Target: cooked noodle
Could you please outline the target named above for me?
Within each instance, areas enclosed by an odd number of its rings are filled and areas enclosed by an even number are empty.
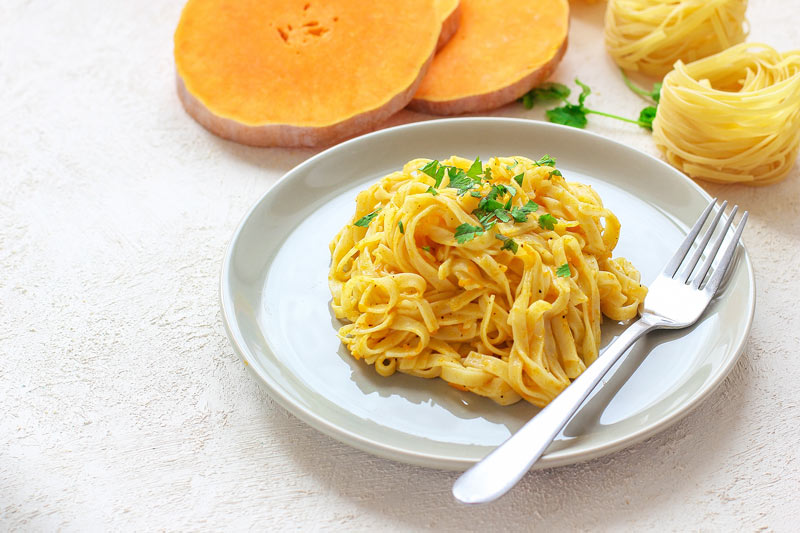
[[[355,217],[336,236],[330,246],[332,258],[329,278],[334,316],[347,322],[339,331],[339,336],[355,358],[374,365],[377,372],[386,377],[397,371],[426,378],[440,377],[456,388],[485,396],[505,406],[522,399],[543,407],[596,359],[600,342],[602,313],[617,321],[634,318],[646,293],[637,270],[626,259],[610,257],[619,237],[620,224],[591,187],[567,181],[550,165],[520,157],[493,158],[484,166],[474,162],[484,173],[469,190],[453,188],[452,172],[467,173],[471,162],[455,156],[441,164],[450,167],[437,188],[435,179],[419,169],[437,166],[424,158],[408,162],[401,171],[393,172],[358,195]],[[492,215],[485,212],[489,201],[506,203]],[[475,233],[455,237],[466,229]]]
[[[781,54],[765,44],[745,43],[710,57],[688,64],[679,63],[664,79],[658,111],[653,124],[653,138],[670,163],[692,177],[722,183],[739,182],[751,185],[765,185],[779,180],[787,175],[797,157],[800,140],[800,50]]]

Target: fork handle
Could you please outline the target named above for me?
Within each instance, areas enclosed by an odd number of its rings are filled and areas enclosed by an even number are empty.
[[[594,362],[553,400],[518,431],[483,459],[460,476],[453,486],[453,494],[458,501],[470,504],[485,503],[495,500],[512,488],[541,456],[599,382],[635,341],[658,326],[640,318],[614,340]]]

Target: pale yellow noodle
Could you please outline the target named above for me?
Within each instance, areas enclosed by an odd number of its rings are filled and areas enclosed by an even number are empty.
[[[445,177],[436,196],[427,191],[435,180],[419,170],[429,160],[415,159],[358,195],[355,216],[330,243],[332,257],[329,278],[334,315],[345,322],[338,334],[353,356],[375,366],[377,372],[385,377],[397,371],[426,378],[440,377],[459,389],[485,396],[505,406],[522,399],[543,407],[598,357],[602,312],[616,320],[633,319],[647,292],[637,271],[624,259],[611,257],[619,236],[619,223],[591,187],[566,181],[547,166],[540,166],[525,157],[491,158],[492,183],[514,188],[513,206],[524,206],[531,199],[541,207],[524,222],[502,222],[472,240],[458,245],[453,230],[463,223],[479,225],[472,213],[480,199],[447,187],[450,178]],[[543,229],[537,220],[547,212],[558,219],[552,230]],[[519,243],[518,251],[502,250],[503,242],[494,236],[499,233]],[[467,170],[472,162],[455,156],[442,163]],[[367,227],[355,226],[354,222],[380,209]],[[570,276],[557,277],[556,270],[568,263]],[[483,196],[492,185],[486,182],[479,191]],[[521,187],[512,177],[523,173]]]
[[[748,0],[609,0],[606,8],[604,28],[606,48],[617,64],[622,68],[660,77],[670,71],[677,60],[688,62],[708,56],[744,41],[747,34],[745,27],[745,13]]]
[[[723,183],[737,182],[752,185],[764,185],[780,180],[788,174],[797,157],[800,140],[800,51],[780,53],[765,44],[743,43],[718,54],[688,64],[678,63],[664,79],[658,111],[653,124],[653,138],[671,164],[694,178]]]

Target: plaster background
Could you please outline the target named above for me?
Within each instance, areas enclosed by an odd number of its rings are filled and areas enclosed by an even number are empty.
[[[715,393],[683,421],[647,441],[596,461],[529,474],[507,498],[486,507],[459,507],[449,493],[456,474],[408,466],[373,457],[329,439],[288,414],[261,391],[227,343],[218,311],[218,273],[224,248],[244,211],[287,170],[316,152],[310,150],[260,149],[239,146],[208,134],[183,111],[175,92],[171,39],[183,2],[132,2],[5,0],[0,7],[0,407],[0,529],[41,530],[184,529],[391,530],[758,530],[792,531],[800,521],[798,365],[794,356],[800,343],[800,317],[796,301],[800,283],[800,170],[797,163],[786,181],[763,189],[705,185],[708,191],[752,211],[745,238],[757,271],[758,307],[752,334],[739,364]],[[626,89],[601,44],[603,4],[574,3],[568,53],[553,79],[571,84],[576,73],[595,90],[589,101],[593,107],[635,117],[643,102]],[[754,0],[750,2],[751,41],[766,41],[782,51],[800,47],[795,0]],[[589,129],[654,154],[658,153],[645,130],[593,116]],[[544,111],[511,104],[493,114],[540,119]],[[402,111],[390,124],[429,118]]]

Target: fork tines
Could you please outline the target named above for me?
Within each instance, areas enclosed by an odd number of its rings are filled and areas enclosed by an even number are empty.
[[[726,200],[717,210],[716,213],[701,239],[697,242],[697,238],[716,204],[716,197],[705,209],[675,254],[664,269],[663,275],[667,276],[713,295],[718,289],[727,270],[731,263],[748,217],[748,211],[744,212],[739,222],[733,231],[733,236],[728,241],[722,249],[723,243],[730,232],[733,220],[738,210],[738,206],[734,205],[724,222],[719,225],[728,204]],[[721,248],[722,252],[707,283],[702,286]],[[696,243],[696,247],[687,262],[685,260],[689,251]],[[704,254],[705,259],[696,271],[696,268]],[[716,237],[707,251],[708,245],[715,233]],[[683,268],[678,271],[683,263]]]

